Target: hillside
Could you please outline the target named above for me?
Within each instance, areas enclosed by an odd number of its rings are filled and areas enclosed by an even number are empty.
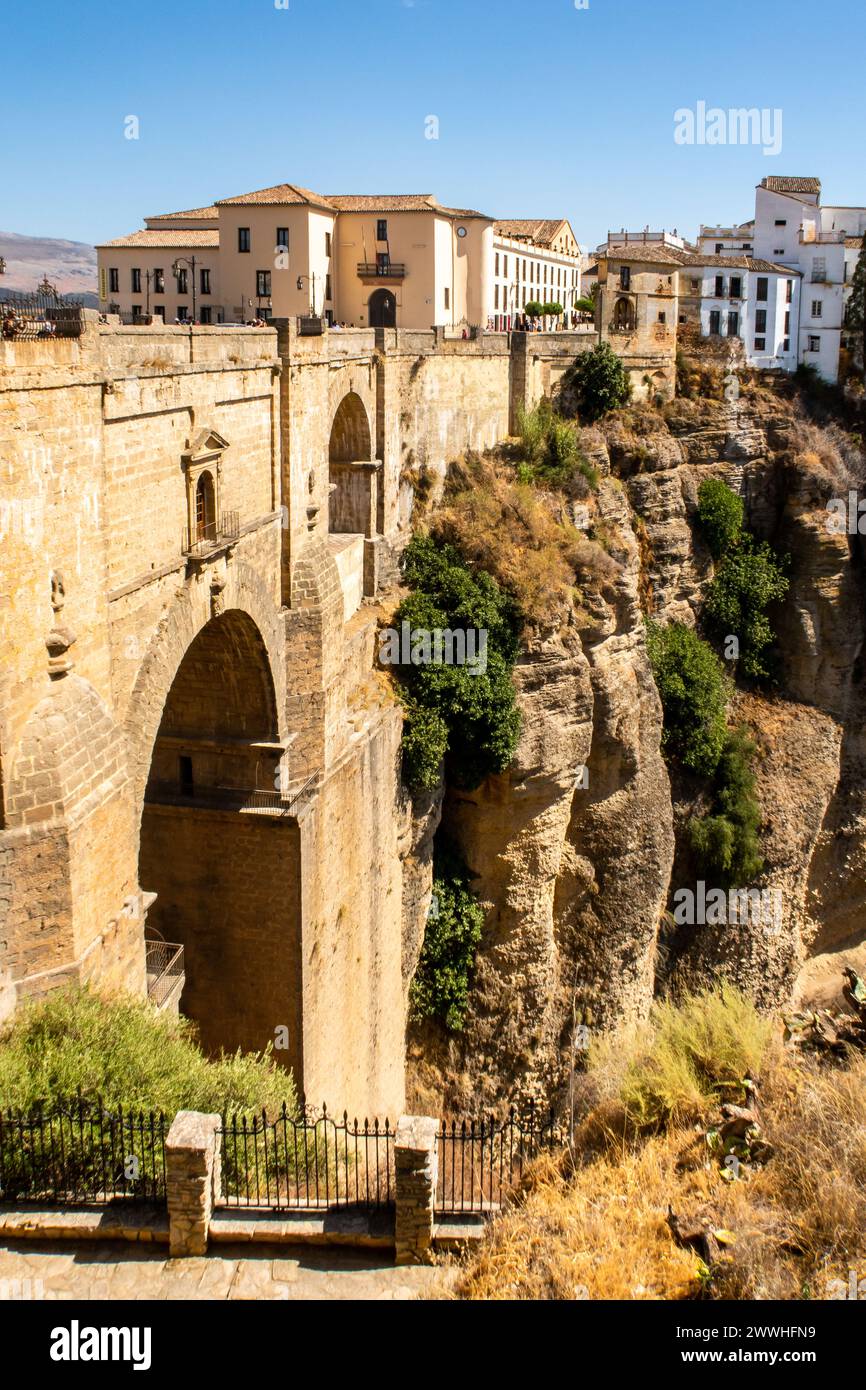
[[[45,275],[61,294],[79,296],[87,306],[96,307],[98,301],[96,290],[96,253],[94,248],[84,243],[55,238],[26,236],[11,232],[0,231],[0,256],[6,260],[6,271],[0,283],[0,292],[7,294],[11,292],[31,293]]]

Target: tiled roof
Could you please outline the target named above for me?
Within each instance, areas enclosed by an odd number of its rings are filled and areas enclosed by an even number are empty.
[[[820,194],[821,188],[821,180],[813,177],[781,176],[767,176],[761,180],[761,186],[770,191],[791,194],[801,193]]]
[[[151,222],[182,218],[190,220],[203,220],[214,219],[218,217],[218,208],[214,205],[207,207],[155,215],[147,217],[145,221]]]
[[[494,230],[497,235],[518,239],[527,239],[541,246],[548,246],[565,220],[561,219],[503,219],[495,221]]]
[[[443,205],[431,194],[341,195],[328,195],[328,202],[340,212],[436,212],[451,216],[470,218],[485,218],[485,214],[474,210],[453,208]]]
[[[318,207],[333,211],[335,206],[326,198],[310,190],[292,184],[284,183],[233,197],[217,200],[216,207],[243,205],[281,206],[288,205],[306,205]]]
[[[782,274],[789,276],[800,275],[800,271],[774,263],[744,255],[721,255],[693,253],[685,256],[682,261],[684,267],[713,267],[744,269],[756,272]]]
[[[599,252],[599,256],[614,260],[638,263],[642,262],[673,266],[681,265],[690,253],[658,243],[647,243],[636,244],[628,243],[609,245],[606,251]]]
[[[219,232],[215,230],[177,229],[166,228],[141,230],[100,245],[97,249],[136,247],[159,249],[164,248],[169,249],[178,247],[203,248],[219,246]]]

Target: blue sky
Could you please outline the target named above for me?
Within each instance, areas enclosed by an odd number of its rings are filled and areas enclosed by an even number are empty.
[[[766,173],[819,175],[825,202],[866,203],[866,8],[861,0],[722,0],[590,0],[586,10],[567,0],[292,0],[284,10],[269,0],[46,1],[4,7],[3,50],[12,59],[0,89],[0,229],[96,242],[136,229],[146,214],[189,207],[285,180],[326,192],[433,192],[444,202],[500,216],[568,216],[581,242],[595,246],[610,227],[673,227],[692,235],[700,222],[750,217],[755,183]],[[709,106],[782,108],[783,152],[770,158],[753,146],[679,146],[673,141],[674,111],[702,100]],[[124,139],[124,118],[138,116],[140,139]],[[438,117],[439,140],[425,139],[425,118]]]

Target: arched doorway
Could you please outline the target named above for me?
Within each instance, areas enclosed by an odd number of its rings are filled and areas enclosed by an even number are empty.
[[[170,686],[153,750],[141,821],[138,879],[143,891],[157,894],[147,921],[166,941],[184,946],[186,980],[179,1008],[197,1023],[203,1046],[210,1052],[240,1047],[258,1050],[286,1035],[290,1046],[276,1057],[301,1074],[300,853],[297,821],[280,813],[275,792],[283,747],[278,737],[275,695],[267,651],[257,626],[245,612],[231,609],[207,623],[188,647]]]
[[[393,292],[381,287],[370,296],[368,309],[369,315],[369,327],[396,328],[396,298]]]
[[[375,523],[375,513],[370,517],[371,499],[370,469],[357,466],[371,463],[372,444],[370,427],[364,403],[355,392],[349,392],[342,400],[335,414],[329,440],[329,529],[330,533],[362,535],[370,534],[371,521]]]
[[[614,328],[619,331],[633,331],[636,326],[636,320],[635,307],[633,301],[625,297],[619,297],[616,302],[614,310],[613,323]]]

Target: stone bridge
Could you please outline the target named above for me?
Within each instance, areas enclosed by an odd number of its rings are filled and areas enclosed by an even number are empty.
[[[206,1048],[262,1048],[273,1042],[307,1094],[379,1114],[401,1109],[408,974],[402,950],[403,867],[410,813],[399,778],[400,711],[374,670],[375,593],[392,570],[410,520],[413,469],[443,470],[450,458],[506,436],[519,402],[533,403],[594,337],[585,335],[483,335],[465,342],[431,331],[359,330],[302,338],[288,321],[266,329],[124,327],[87,314],[81,339],[0,342],[0,1019],[22,999],[76,979],[146,995],[145,934],[185,946],[184,1012],[196,1021]]]

